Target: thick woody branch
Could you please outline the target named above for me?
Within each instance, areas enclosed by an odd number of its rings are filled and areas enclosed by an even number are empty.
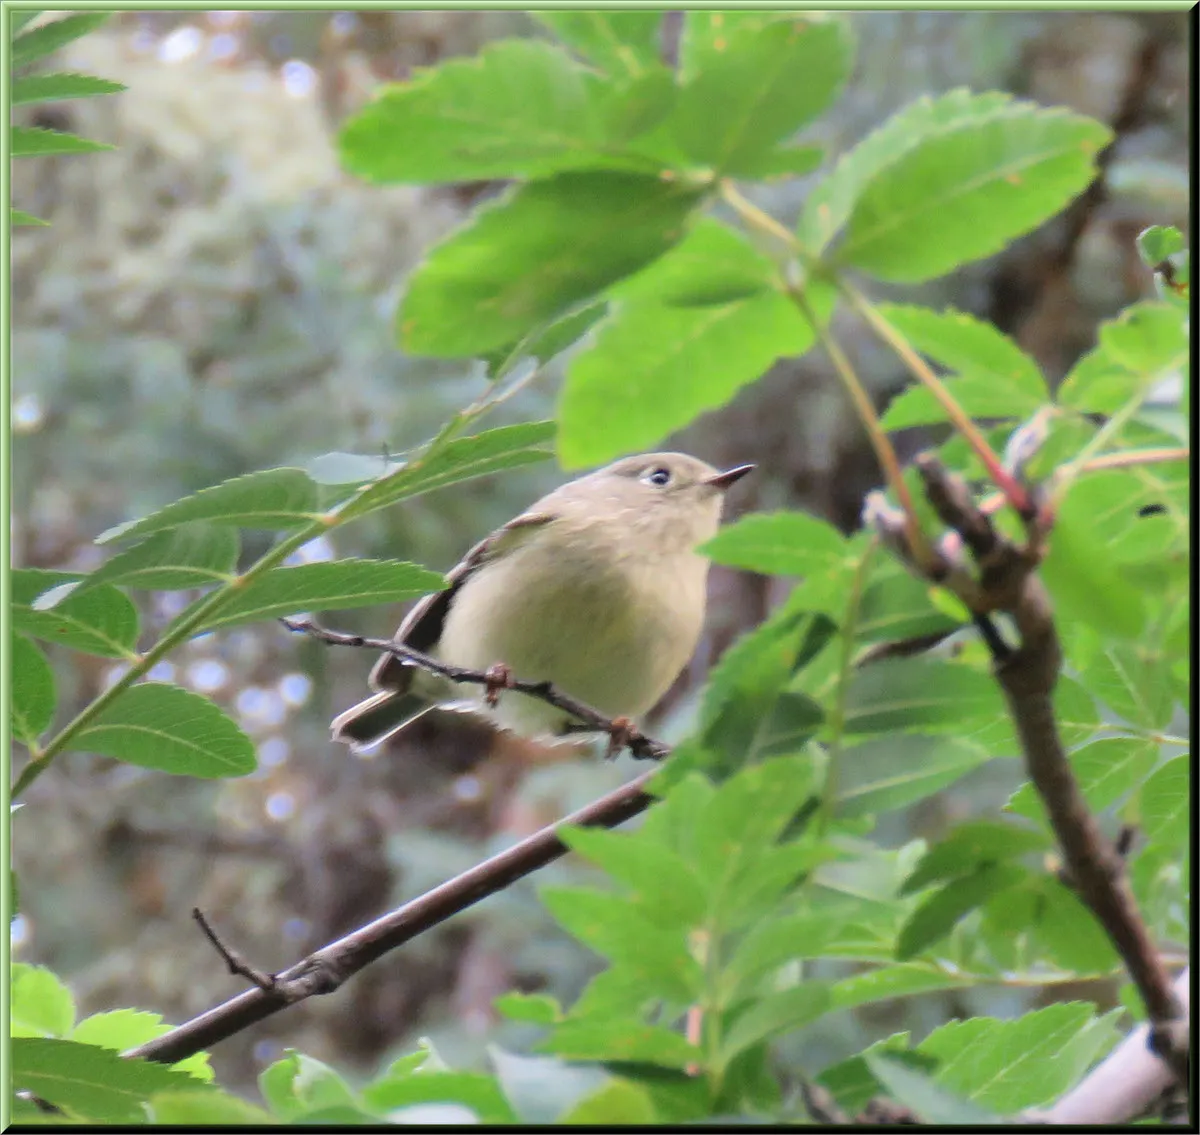
[[[381,651],[453,682],[484,686],[492,696],[506,689],[541,700],[571,715],[585,728],[604,733],[621,742],[619,747],[628,747],[634,758],[660,760],[668,754],[669,747],[638,732],[623,718],[614,719],[558,689],[549,681],[530,681],[513,678],[506,673],[498,677],[499,666],[483,671],[448,664],[399,642],[337,632],[321,627],[310,619],[283,618],[279,621],[290,630],[308,635],[328,644]]]
[[[123,1054],[169,1064],[183,1060],[310,996],[333,992],[355,974],[390,951],[565,854],[568,849],[557,834],[561,824],[612,828],[646,809],[655,799],[645,791],[653,770],[373,922],[320,949],[280,974],[261,976],[249,990],[157,1038]],[[236,973],[250,969],[217,941],[213,942]]]
[[[1049,597],[1036,572],[1043,533],[1036,530],[1036,519],[1029,517],[1030,543],[1022,548],[997,532],[988,515],[976,505],[963,479],[947,471],[935,458],[925,455],[916,462],[929,500],[941,519],[957,536],[939,543],[939,582],[953,589],[979,619],[1001,610],[1013,618],[1021,641],[1015,649],[993,643],[994,672],[1006,698],[1023,751],[1029,776],[1045,807],[1075,889],[1105,929],[1120,954],[1144,1002],[1150,1021],[1148,1041],[1182,1085],[1187,1083],[1188,1040],[1186,1014],[1172,988],[1168,972],[1137,908],[1119,852],[1104,836],[1090,812],[1070,766],[1057,724],[1052,697],[1063,657]],[[885,540],[915,568],[916,556],[903,546],[903,528],[877,500],[869,505],[869,515]],[[960,547],[970,550],[974,571],[963,562]]]

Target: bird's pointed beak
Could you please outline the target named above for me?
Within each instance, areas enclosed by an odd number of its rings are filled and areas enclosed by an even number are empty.
[[[755,469],[755,464],[745,464],[717,474],[706,479],[704,483],[723,491],[727,489],[743,477]]]

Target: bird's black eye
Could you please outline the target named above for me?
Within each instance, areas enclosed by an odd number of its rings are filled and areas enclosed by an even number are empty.
[[[670,469],[660,466],[651,469],[646,472],[642,479],[651,484],[662,487],[668,485],[671,479]]]

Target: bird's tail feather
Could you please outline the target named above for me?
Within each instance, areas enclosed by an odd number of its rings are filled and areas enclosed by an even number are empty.
[[[427,699],[413,694],[385,690],[357,704],[336,717],[331,724],[332,739],[348,744],[354,752],[362,754],[376,749],[432,708]]]

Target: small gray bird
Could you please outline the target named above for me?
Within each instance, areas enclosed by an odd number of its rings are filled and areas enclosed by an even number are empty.
[[[395,640],[451,664],[482,671],[503,663],[516,679],[552,682],[560,689],[609,716],[636,718],[660,699],[692,656],[704,622],[708,561],[694,550],[718,531],[725,490],[754,468],[745,464],[722,473],[696,458],[672,452],[628,457],[558,488],[476,545],[448,575],[449,588],[418,601],[399,627]],[[375,748],[433,708],[450,708],[487,716],[495,725],[529,737],[549,738],[565,734],[573,722],[568,714],[540,700],[506,690],[490,708],[482,687],[454,683],[384,654],[369,676],[376,693],[333,719],[332,736],[359,751]]]

